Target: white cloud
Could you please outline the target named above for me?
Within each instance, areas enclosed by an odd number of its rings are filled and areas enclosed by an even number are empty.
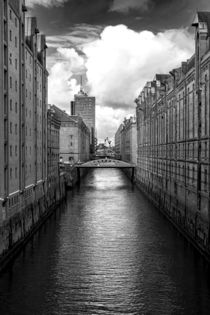
[[[146,81],[153,79],[155,73],[166,73],[173,68],[179,66],[180,63],[190,57],[193,51],[194,45],[193,40],[186,30],[172,30],[163,32],[156,35],[148,31],[136,32],[123,25],[119,25],[114,27],[110,26],[105,28],[101,35],[101,38],[89,45],[85,45],[84,49],[87,59],[86,65],[88,82],[90,86],[92,95],[96,95],[99,104],[114,107],[122,107],[132,106],[135,97],[140,88],[142,88]]]
[[[49,86],[48,101],[50,104],[54,104],[69,112],[70,106],[69,108],[70,101],[74,99],[74,95],[78,92],[80,87],[77,82],[74,76],[80,74],[82,70],[84,74],[84,59],[78,55],[78,54],[72,47],[71,49],[59,48],[57,51],[60,60],[54,63],[49,72]]]
[[[96,106],[96,123],[97,135],[99,139],[99,142],[103,142],[103,140],[107,137],[112,140],[112,145],[114,142],[114,136],[119,126],[124,118],[125,117],[130,117],[130,116],[135,114],[135,110],[130,108],[122,109],[114,109],[110,107],[102,106],[97,105],[99,106]]]
[[[116,11],[126,13],[131,9],[140,9],[143,11],[147,10],[149,7],[150,0],[114,0],[112,5],[110,9],[110,11]]]
[[[56,6],[60,6],[64,4],[62,3],[69,1],[67,0],[26,0],[26,6],[33,7],[36,5],[39,5],[47,7]]]
[[[167,73],[172,69],[179,66],[183,60],[184,61],[191,56],[194,50],[194,38],[184,29],[174,30],[170,30],[156,34],[148,31],[136,32],[123,25],[106,27],[101,34],[100,38],[91,42],[86,42],[80,43],[80,50],[85,54],[81,56],[73,48],[66,48],[58,49],[57,53],[60,59],[52,67],[50,71],[49,84],[49,101],[65,109],[69,108],[69,103],[73,98],[74,93],[78,92],[79,88],[75,80],[75,74],[87,71],[86,73],[91,95],[96,96],[97,107],[98,131],[99,138],[112,137],[118,126],[124,117],[134,113],[135,109],[134,100],[146,82],[153,79],[156,73]]]

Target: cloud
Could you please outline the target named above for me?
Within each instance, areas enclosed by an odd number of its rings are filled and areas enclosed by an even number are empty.
[[[135,114],[135,110],[130,108],[122,109],[114,109],[109,107],[103,106],[96,106],[96,123],[97,135],[99,139],[99,142],[103,142],[103,140],[107,137],[112,140],[112,145],[114,142],[114,136],[119,126],[122,122],[124,117],[130,117],[130,116]]]
[[[74,47],[78,49],[85,44],[91,43],[92,42],[99,38],[101,31],[102,33],[103,27],[99,25],[91,25],[84,23],[82,24],[77,24],[70,28],[69,32],[68,33],[64,35],[50,36],[47,37],[47,43],[48,47],[52,47],[56,48],[63,47],[67,48],[68,47]]]
[[[47,7],[57,6],[61,6],[66,2],[69,0],[26,0],[26,6],[33,7],[36,5],[39,5]]]
[[[175,30],[171,30],[156,34],[148,31],[136,32],[123,25],[119,25],[114,27],[110,26],[105,28],[101,35],[101,38],[89,45],[86,45],[83,49],[87,59],[86,63],[88,83],[92,94],[96,96],[97,101],[100,105],[115,108],[125,108],[132,105],[135,97],[140,89],[144,86],[145,82],[152,79],[156,73],[166,73],[175,67],[179,66],[181,62],[187,59],[192,55],[194,47],[194,42],[192,37],[185,29]]]
[[[78,91],[79,87],[76,80],[81,73],[86,73],[89,90],[89,95],[96,96],[98,128],[98,134],[99,138],[112,137],[118,126],[125,116],[129,116],[135,112],[135,107],[134,100],[146,82],[153,79],[156,73],[167,73],[174,68],[180,66],[181,62],[191,57],[194,51],[194,40],[192,35],[188,33],[186,29],[175,29],[162,32],[155,34],[149,31],[136,32],[123,25],[105,27],[99,38],[92,41],[84,41],[80,42],[79,46],[81,54],[75,49],[66,47],[58,48],[55,55],[55,64],[50,68],[49,85],[49,101],[58,105],[67,110],[70,102]]]
[[[125,13],[129,12],[129,10],[134,9],[141,9],[139,10],[144,11],[148,10],[149,6],[149,3],[152,1],[150,0],[114,0],[112,5],[110,9],[110,11],[115,11]]]
[[[74,99],[74,95],[78,92],[80,87],[77,82],[75,76],[85,72],[84,59],[80,56],[78,54],[75,49],[59,48],[57,51],[57,56],[59,56],[60,60],[54,63],[54,64],[49,71],[49,83],[48,88],[49,90],[48,101],[50,104],[54,104],[60,106],[63,110],[69,111],[69,107],[70,101]]]

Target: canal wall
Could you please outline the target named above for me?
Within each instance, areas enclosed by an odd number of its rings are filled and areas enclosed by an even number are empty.
[[[135,182],[138,188],[143,192],[156,208],[160,210],[164,215],[189,242],[210,262],[209,232],[209,220],[206,209],[208,209],[208,205],[205,201],[205,196],[201,199],[202,207],[201,206],[202,211],[197,212],[197,198],[196,191],[190,191],[185,187],[177,184],[173,185],[169,183],[157,182],[149,178],[141,176],[137,168],[135,176]]]
[[[67,189],[71,189],[78,184],[83,177],[88,173],[88,169],[81,169],[80,176],[80,180],[79,180],[76,167],[74,167],[68,172],[62,172],[60,176],[55,183],[45,183],[45,185],[40,184],[24,193],[20,197],[18,202],[13,208],[9,208],[5,211],[7,214],[4,219],[0,223],[0,272],[15,258],[22,248],[32,236],[55,210],[65,198]]]
[[[48,185],[45,192],[44,186],[36,187],[35,188],[32,196],[23,194],[21,199],[19,201],[18,207],[13,215],[5,219],[2,223],[0,227],[0,271],[2,271],[8,264],[19,252],[24,245],[29,239],[39,228],[53,212],[66,196],[66,186],[64,174],[60,176],[60,177],[57,183],[55,184]]]
[[[84,168],[80,168],[79,174],[77,169],[74,165],[72,168],[65,172],[65,181],[66,187],[67,189],[71,189],[76,186],[76,185],[80,183],[81,179],[86,176],[89,170],[90,169]],[[79,175],[80,173],[80,177]]]

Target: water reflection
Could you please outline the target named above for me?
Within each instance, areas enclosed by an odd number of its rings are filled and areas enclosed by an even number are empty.
[[[0,314],[129,314],[209,314],[210,302],[209,272],[208,267],[194,251],[162,216],[131,184],[120,170],[103,169],[94,171],[81,184],[80,189],[69,193],[67,205],[60,208],[43,229],[36,235],[16,261],[12,268],[0,277]]]

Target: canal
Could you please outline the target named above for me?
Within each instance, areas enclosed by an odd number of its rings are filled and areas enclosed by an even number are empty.
[[[210,274],[208,265],[171,225],[147,200],[130,182],[120,170],[100,169],[91,171],[78,187],[68,193],[66,204],[62,205],[27,245],[11,266],[0,276],[0,315],[6,315],[14,314],[25,315],[100,314],[210,314]]]

